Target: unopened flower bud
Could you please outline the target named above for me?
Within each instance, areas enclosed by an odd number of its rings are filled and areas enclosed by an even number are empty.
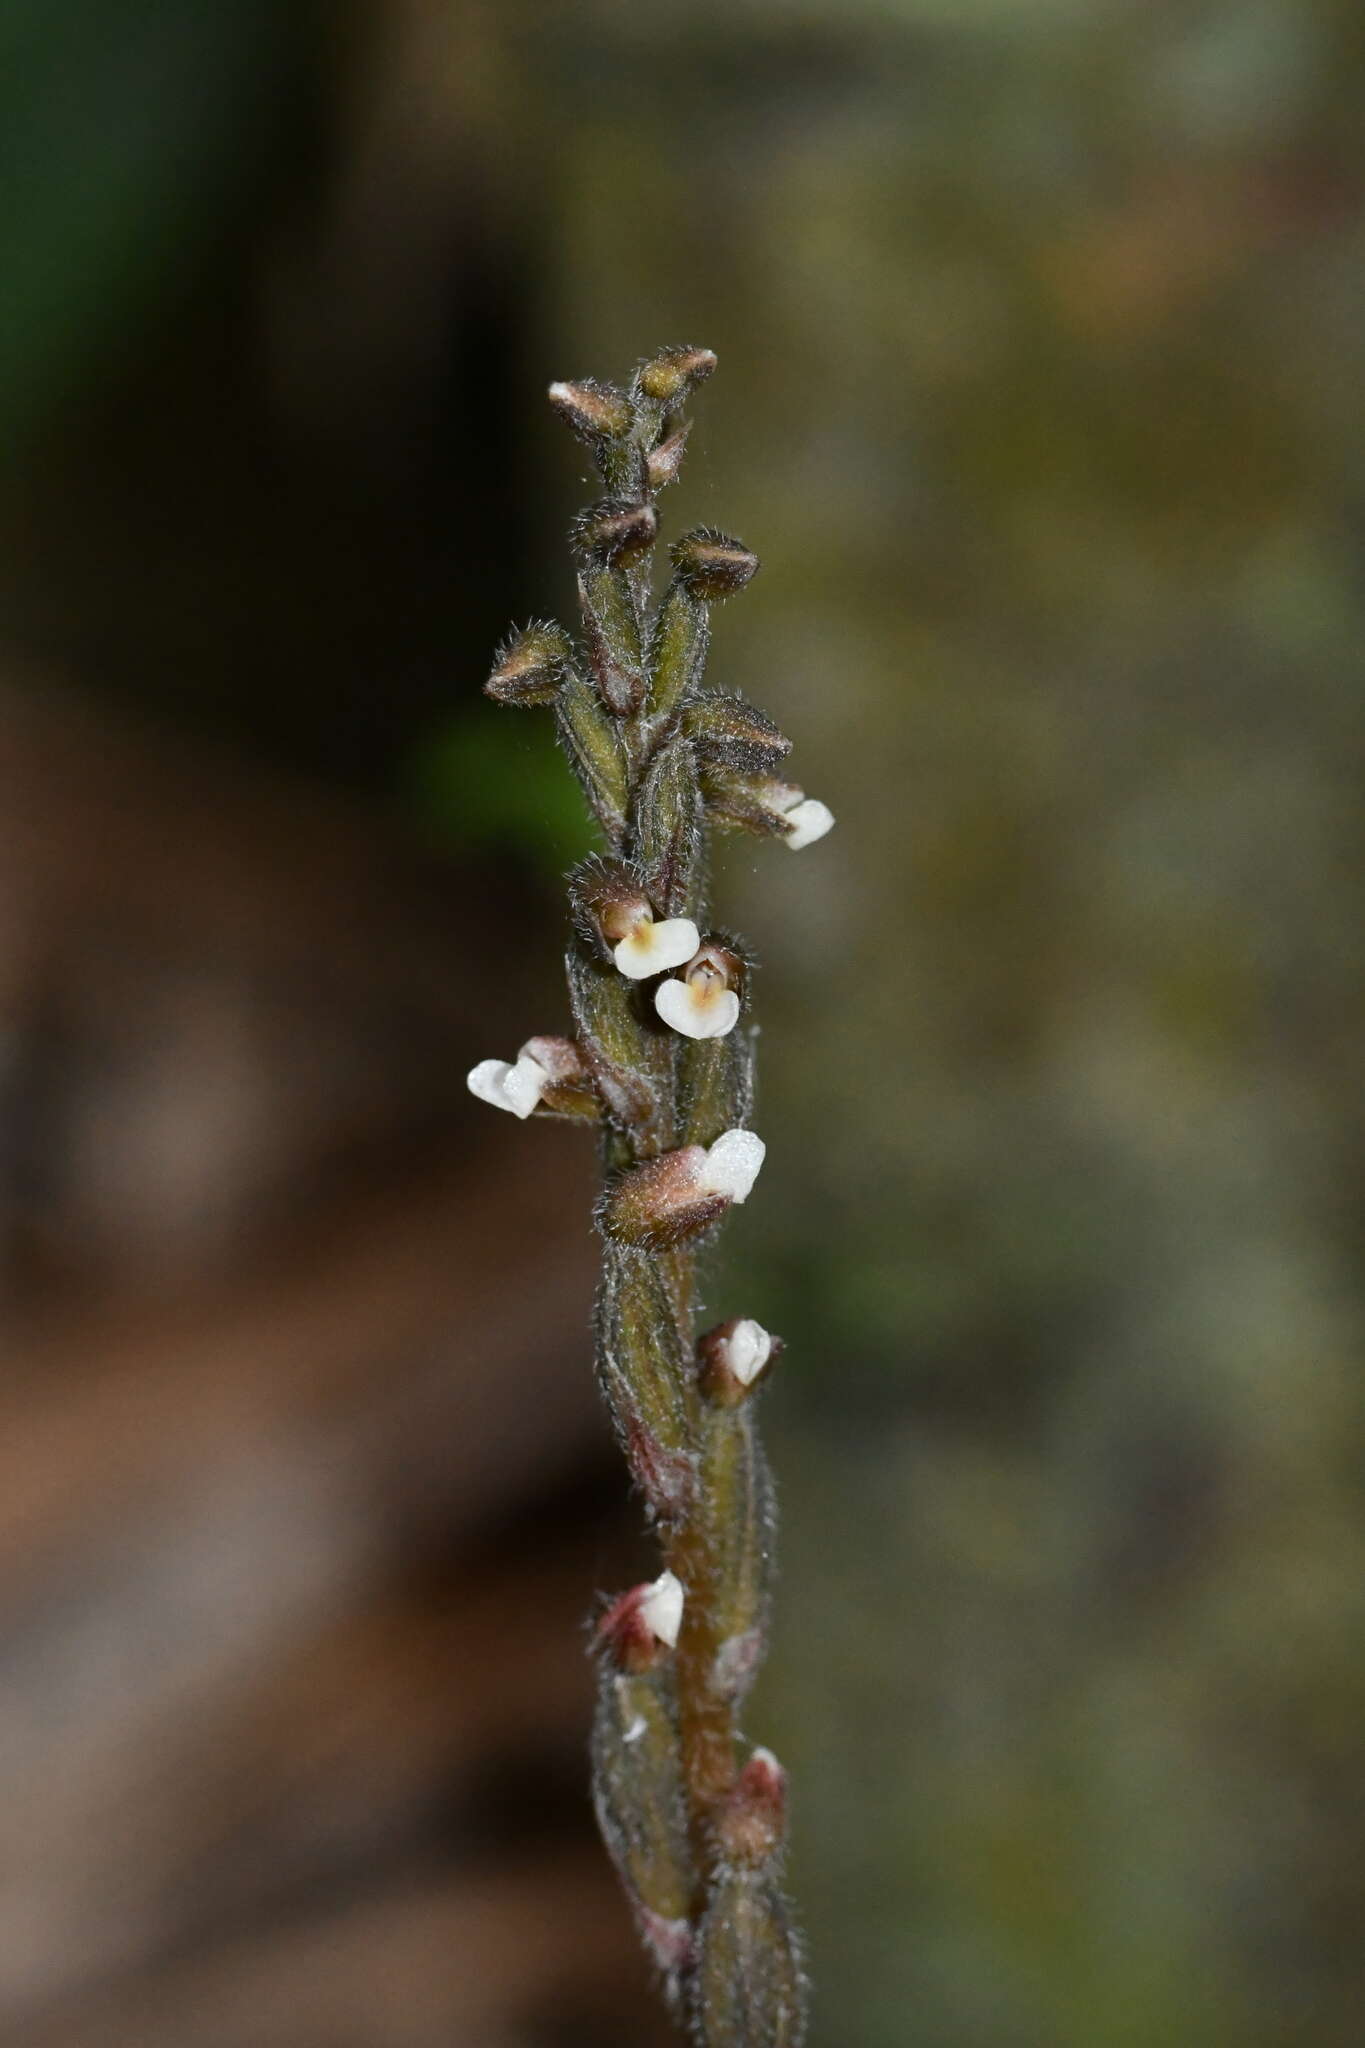
[[[554,702],[572,660],[572,646],[568,636],[561,627],[549,622],[535,622],[511,635],[497,651],[492,672],[483,687],[485,693],[499,703],[520,707]]]
[[[643,924],[653,921],[654,911],[637,865],[612,856],[593,855],[578,865],[569,876],[570,903],[577,929],[602,957],[610,957],[615,947]]]
[[[646,477],[650,488],[655,491],[661,490],[675,480],[680,471],[690,430],[690,422],[684,424],[650,451],[646,459]]]
[[[754,1386],[764,1377],[783,1349],[783,1343],[751,1318],[734,1318],[705,1332],[697,1343],[699,1381],[707,1398],[725,1407],[745,1400]]]
[[[690,390],[713,373],[717,365],[717,356],[709,349],[685,346],[665,350],[640,366],[636,379],[637,387],[647,397],[669,407],[680,403]]]
[[[714,763],[752,775],[772,775],[791,748],[791,742],[767,715],[738,695],[713,693],[695,697],[683,710],[683,728],[692,741],[699,761],[705,764]]]
[[[693,596],[707,602],[722,599],[743,588],[758,571],[759,558],[737,541],[712,529],[703,528],[687,534],[673,544],[670,553],[680,580]]]
[[[694,1145],[667,1152],[624,1173],[608,1191],[602,1206],[602,1224],[608,1235],[626,1244],[666,1248],[697,1234],[724,1213],[729,1198],[722,1191],[704,1189],[699,1180],[708,1160],[704,1147]]]
[[[754,1132],[738,1129],[725,1132],[708,1148],[692,1144],[664,1154],[626,1171],[607,1192],[600,1216],[606,1233],[624,1243],[664,1247],[682,1242],[707,1228],[730,1205],[747,1200],[767,1149]]]
[[[548,395],[551,403],[577,434],[588,441],[619,438],[628,433],[633,422],[633,410],[627,394],[615,386],[592,379],[576,381],[558,381],[549,386]]]
[[[754,1870],[768,1861],[781,1847],[786,1829],[786,1774],[770,1751],[757,1747],[739,1775],[716,1821],[717,1843],[729,1864]]]
[[[657,534],[658,517],[651,503],[608,498],[589,507],[575,519],[571,532],[571,543],[583,560],[615,566],[626,563],[651,547]]]
[[[622,1672],[639,1673],[655,1667],[665,1654],[676,1647],[684,1602],[684,1590],[674,1573],[665,1571],[657,1580],[638,1585],[619,1597],[600,1619],[596,1632],[596,1642]]]
[[[726,947],[708,941],[688,962],[681,978],[664,981],[655,993],[655,1008],[662,1019],[679,1033],[694,1039],[720,1037],[730,1033],[738,1019],[742,1002],[735,986],[744,971],[741,960]]]
[[[509,1111],[521,1119],[529,1117],[552,1084],[551,1076],[537,1058],[523,1049],[514,1063],[493,1059],[484,1060],[474,1067],[467,1076],[467,1084],[471,1093],[489,1104]]]

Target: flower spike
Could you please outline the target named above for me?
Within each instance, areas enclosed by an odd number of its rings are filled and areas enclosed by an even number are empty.
[[[605,1183],[594,1217],[602,1239],[602,1275],[594,1318],[596,1377],[610,1420],[661,1553],[658,1572],[609,1603],[591,1634],[597,1697],[592,1740],[593,1799],[602,1835],[668,2002],[699,2048],[799,2048],[804,2035],[805,1970],[781,1883],[787,1778],[769,1752],[743,1740],[740,1715],[767,1643],[775,1503],[754,1400],[783,1344],[752,1317],[735,1317],[695,1337],[698,1250],[754,1189],[767,1151],[752,1127],[754,1035],[747,1018],[752,957],[743,942],[709,926],[704,895],[710,829],[733,826],[804,849],[831,829],[830,809],[783,776],[791,741],[743,695],[706,690],[704,674],[717,607],[752,581],[759,558],[726,532],[700,526],[672,543],[664,588],[655,597],[656,497],[678,476],[690,430],[682,410],[717,366],[710,349],[667,347],[638,365],[627,387],[585,378],[550,385],[550,403],[591,451],[603,490],[570,530],[583,625],[577,641],[551,623],[529,624],[500,647],[485,692],[502,706],[544,705],[600,828],[604,846],[569,875],[572,936],[566,960],[571,1032],[528,1038],[514,1060],[482,1059],[467,1076],[471,1093],[516,1116],[595,1121],[602,1135]]]

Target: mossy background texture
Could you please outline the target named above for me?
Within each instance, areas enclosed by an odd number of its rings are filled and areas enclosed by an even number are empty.
[[[796,0],[789,4],[366,0],[335,6],[9,0],[0,23],[0,652],[7,706],[61,699],[125,732],[160,734],[301,806],[332,805],[446,880],[442,974],[520,992],[505,1044],[449,1034],[434,1116],[453,1117],[463,1068],[564,1023],[559,942],[563,869],[591,843],[547,720],[486,705],[478,689],[507,619],[571,611],[564,533],[587,463],[543,402],[551,376],[622,376],[639,354],[676,340],[717,350],[665,528],[717,524],[759,552],[762,574],[716,617],[709,679],[763,704],[796,741],[792,772],[839,820],[818,848],[722,846],[713,897],[759,952],[761,1186],[731,1230],[708,1300],[781,1331],[789,1347],[763,1413],[783,1514],[773,1651],[750,1717],[793,1777],[793,1885],[813,1954],[816,2042],[877,2048],[1351,2048],[1365,1997],[1365,1595],[1361,791],[1365,618],[1365,41],[1346,1]],[[52,1283],[41,1143],[4,1201],[18,1300]],[[554,1183],[586,1227],[586,1140],[500,1121],[491,1138]],[[588,1259],[563,1342],[588,1374]],[[357,2048],[407,2048],[378,2017]]]

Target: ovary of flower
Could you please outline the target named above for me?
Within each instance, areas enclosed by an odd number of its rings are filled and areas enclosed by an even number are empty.
[[[740,1014],[739,996],[727,986],[723,973],[704,956],[684,978],[663,981],[655,993],[655,1007],[662,1020],[680,1033],[695,1040],[726,1035],[732,1030]]]
[[[683,918],[658,921],[643,917],[614,948],[613,958],[619,971],[630,980],[641,980],[682,965],[696,953],[699,943],[698,928],[692,920]]]
[[[551,1082],[551,1077],[542,1064],[523,1050],[513,1064],[492,1058],[481,1062],[468,1073],[467,1084],[471,1093],[493,1106],[507,1110],[523,1120],[531,1115]]]
[[[831,828],[835,821],[833,814],[823,802],[806,796],[798,789],[793,789],[791,799],[780,806],[786,821],[785,843],[791,850],[798,850],[823,837]]]
[[[733,1203],[743,1203],[754,1185],[766,1153],[765,1143],[752,1130],[734,1129],[725,1132],[713,1142],[697,1172],[695,1185],[701,1193],[724,1196]]]
[[[743,1386],[751,1385],[767,1363],[772,1351],[772,1337],[755,1319],[738,1320],[724,1345],[725,1361],[734,1377]]]
[[[682,1584],[672,1572],[666,1571],[645,1589],[639,1604],[640,1617],[656,1638],[670,1649],[676,1647],[684,1604],[684,1592]]]

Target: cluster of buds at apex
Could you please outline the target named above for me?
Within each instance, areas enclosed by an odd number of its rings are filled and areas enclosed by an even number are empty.
[[[716,1820],[716,1843],[727,1863],[740,1868],[759,1869],[781,1849],[786,1833],[787,1776],[770,1751],[756,1747],[739,1774]]]
[[[633,408],[627,394],[616,386],[593,379],[556,381],[547,388],[550,402],[576,433],[586,440],[617,439],[627,435],[633,423]]]
[[[646,397],[664,406],[674,406],[680,403],[692,388],[710,376],[717,366],[717,357],[712,350],[693,346],[681,346],[662,351],[656,356],[641,364],[636,374],[636,387]]]
[[[735,1406],[746,1399],[784,1350],[783,1341],[752,1318],[733,1318],[705,1332],[697,1342],[698,1379],[705,1397],[719,1406]]]
[[[567,1038],[545,1035],[529,1039],[512,1063],[492,1058],[478,1063],[466,1076],[469,1091],[492,1106],[504,1109],[524,1120],[542,1103],[549,1109],[580,1116],[594,1113],[590,1073],[579,1046]]]
[[[736,985],[743,977],[743,963],[731,949],[713,940],[699,947],[685,965],[682,976],[662,982],[655,993],[655,1008],[662,1020],[679,1033],[695,1040],[726,1036],[734,1027],[740,1015],[741,1001]]]
[[[657,1580],[637,1585],[618,1598],[601,1617],[595,1632],[595,1645],[607,1654],[618,1670],[634,1675],[653,1669],[677,1644],[684,1603],[684,1589],[678,1578],[666,1569]]]
[[[664,1154],[626,1171],[608,1190],[599,1216],[605,1232],[623,1243],[663,1248],[682,1242],[706,1229],[732,1205],[746,1201],[763,1163],[766,1147],[755,1132],[734,1128],[721,1134],[708,1148],[693,1144]]]
[[[496,652],[492,671],[483,687],[485,694],[502,704],[520,707],[549,704],[555,700],[573,657],[572,644],[563,629],[554,623],[537,621],[511,635]]]
[[[670,553],[678,578],[690,595],[704,602],[713,602],[729,596],[748,585],[759,568],[758,557],[736,540],[713,529],[702,528],[685,535],[672,545]]]
[[[571,542],[577,554],[586,562],[618,566],[647,551],[654,543],[658,526],[658,514],[650,503],[607,497],[588,507],[578,515],[571,529]]]

